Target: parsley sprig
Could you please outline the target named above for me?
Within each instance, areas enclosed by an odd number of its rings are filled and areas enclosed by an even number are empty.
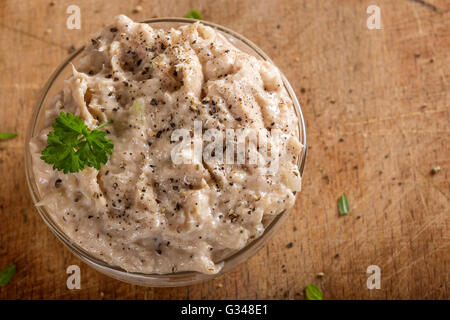
[[[106,137],[106,132],[99,129],[111,123],[109,121],[90,131],[82,119],[70,113],[61,112],[53,124],[53,130],[47,135],[47,146],[42,152],[41,159],[49,164],[53,164],[53,168],[64,172],[64,173],[81,171],[87,166],[96,168],[98,171],[108,160],[108,155],[112,154],[113,144],[111,140]]]

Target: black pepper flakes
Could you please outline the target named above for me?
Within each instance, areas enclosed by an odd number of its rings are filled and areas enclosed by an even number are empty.
[[[76,50],[75,46],[71,45],[68,49],[68,53],[70,54],[76,51]]]
[[[58,188],[59,188],[62,183],[62,180],[61,179],[57,179],[55,182],[55,187]]]
[[[233,223],[236,221],[237,221],[238,217],[236,214],[229,214],[228,216],[230,219],[232,224]]]

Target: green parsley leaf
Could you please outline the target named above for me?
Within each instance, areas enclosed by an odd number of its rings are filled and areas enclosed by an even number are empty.
[[[61,112],[53,124],[53,130],[47,136],[47,146],[42,152],[41,159],[49,164],[53,164],[53,169],[61,170],[65,173],[72,172],[77,172],[83,170],[85,166],[93,167],[99,170],[108,160],[108,155],[112,154],[113,144],[111,140],[106,138],[106,132],[99,129],[110,123],[109,121],[90,131],[82,119],[70,113]]]
[[[0,271],[0,287],[3,286],[4,286],[9,283],[10,280],[13,276],[16,270],[16,266],[13,264]]]
[[[185,18],[189,18],[193,19],[202,20],[203,18],[200,12],[194,9],[194,10],[189,11],[185,16]]]
[[[338,200],[338,208],[341,215],[348,215],[350,211],[349,208],[348,200],[346,195],[344,194],[340,196]]]
[[[13,138],[18,136],[18,134],[16,133],[0,133],[0,139],[8,139]]]
[[[323,298],[321,290],[315,285],[311,283],[309,284],[308,284],[305,290],[306,292],[306,296],[308,300],[322,300]]]

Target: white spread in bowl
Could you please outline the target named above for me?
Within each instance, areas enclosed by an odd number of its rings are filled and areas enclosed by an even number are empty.
[[[213,263],[226,252],[240,249],[263,233],[265,222],[292,206],[302,183],[297,162],[303,148],[298,138],[298,119],[278,69],[270,63],[238,50],[218,32],[199,23],[168,30],[154,29],[144,23],[136,23],[122,15],[88,45],[62,90],[47,109],[45,116],[50,124],[61,111],[72,113],[82,118],[91,130],[107,120],[113,122],[105,128],[115,147],[109,161],[99,170],[87,168],[77,173],[62,174],[40,159],[51,126],[32,139],[33,169],[42,199],[39,204],[45,207],[54,220],[70,239],[95,257],[131,272],[163,274],[180,271],[196,271],[204,273],[217,273],[223,265]],[[191,162],[174,163],[172,153],[178,142],[170,141],[175,130],[186,129],[193,133],[196,121],[201,123],[201,132],[213,129],[224,132],[228,129],[247,129],[262,130],[268,134],[276,129],[282,133],[271,138],[268,151],[278,150],[270,156],[278,163],[276,172],[268,174],[265,167],[247,163]],[[259,147],[249,144],[246,148],[250,155],[262,153]],[[189,158],[193,148],[184,148],[181,154]],[[193,134],[192,145],[197,141]]]

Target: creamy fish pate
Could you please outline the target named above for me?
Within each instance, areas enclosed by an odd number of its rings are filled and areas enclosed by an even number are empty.
[[[122,15],[87,46],[63,89],[55,98],[45,114],[46,129],[32,139],[33,168],[42,199],[38,205],[45,206],[51,216],[71,240],[99,259],[131,272],[152,273],[168,273],[180,271],[195,271],[212,274],[220,271],[222,265],[214,263],[224,252],[240,249],[263,233],[265,223],[284,210],[292,207],[301,184],[298,161],[302,148],[298,138],[298,122],[293,105],[276,67],[239,50],[212,28],[196,23],[169,30],[155,29],[146,24],[136,23]],[[246,164],[173,163],[170,154],[175,144],[170,138],[174,130],[182,128],[193,131],[194,121],[202,121],[203,129],[214,128],[221,130],[228,128],[279,129],[282,133],[277,139],[279,167],[275,174],[265,174],[264,168]],[[92,129],[108,120],[113,122],[105,128],[114,144],[113,153],[106,164],[99,170],[88,167],[77,173],[64,174],[40,159],[52,123],[62,110],[77,115]]]

